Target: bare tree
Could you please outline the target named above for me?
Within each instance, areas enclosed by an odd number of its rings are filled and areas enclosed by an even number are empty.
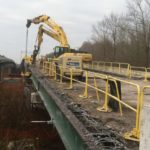
[[[92,39],[96,42],[102,43],[101,44],[103,48],[103,56],[105,61],[106,57],[107,45],[108,35],[108,31],[106,19],[102,20],[102,21],[97,23],[97,25],[93,26],[93,35]]]
[[[125,14],[119,15],[113,14],[113,13],[105,17],[95,25],[93,26],[92,35],[92,44],[88,42],[83,44],[82,47],[89,49],[93,49],[92,52],[96,57],[94,58],[107,60],[110,59],[113,61],[124,61],[131,63],[135,65],[142,65],[149,66],[150,44],[150,0],[130,0],[127,4],[128,12]]]
[[[113,46],[113,58],[115,62],[116,60],[116,55],[117,47],[117,43],[118,29],[118,18],[119,20],[118,16],[112,13],[109,17],[106,18],[106,25],[108,29],[109,37],[112,42]]]
[[[128,3],[128,7],[129,13],[131,18],[133,18],[133,21],[136,26],[136,31],[138,35],[136,35],[140,37],[140,41],[142,42],[146,60],[145,62],[145,66],[148,66],[149,64],[149,56],[150,46],[149,48],[150,42],[149,36],[150,32],[149,21],[148,15],[146,9],[146,5],[145,0],[133,0],[129,2]],[[147,1],[148,3],[146,4],[149,4],[149,2]]]

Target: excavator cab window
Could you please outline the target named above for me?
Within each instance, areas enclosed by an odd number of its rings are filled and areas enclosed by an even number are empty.
[[[63,54],[67,52],[69,52],[69,51],[68,47],[62,47],[56,46],[54,49],[54,56],[57,57],[58,57]]]

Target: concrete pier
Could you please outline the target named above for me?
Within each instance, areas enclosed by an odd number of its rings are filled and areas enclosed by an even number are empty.
[[[141,130],[140,143],[140,150],[150,150],[150,106],[144,106],[142,112],[141,126]]]

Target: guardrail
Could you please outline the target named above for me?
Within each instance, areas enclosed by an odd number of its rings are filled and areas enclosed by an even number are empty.
[[[89,64],[85,64],[84,68],[85,66],[85,68],[89,68],[98,70],[107,71],[118,73],[120,74],[121,73],[128,77],[130,73],[130,64],[126,63],[112,62],[104,62],[98,61],[94,61],[90,64],[89,62]]]
[[[59,80],[62,84],[64,78],[70,80],[68,89],[72,89],[74,81],[84,86],[84,92],[80,97],[84,98],[88,98],[89,96],[89,94],[88,89],[91,88],[95,90],[96,94],[97,100],[99,100],[99,93],[100,93],[104,94],[105,98],[104,97],[104,102],[103,106],[98,106],[97,110],[101,111],[108,112],[109,108],[108,105],[109,97],[113,99],[114,101],[118,102],[119,106],[120,115],[122,116],[123,114],[122,106],[126,107],[131,110],[131,111],[136,113],[136,117],[135,120],[136,120],[135,124],[135,128],[133,128],[131,132],[130,132],[125,133],[124,137],[127,139],[135,141],[139,141],[140,135],[140,117],[142,105],[142,101],[141,90],[139,85],[128,81],[126,81],[109,76],[98,73],[93,72],[89,71],[81,70],[84,72],[85,76],[85,82],[80,81],[74,78],[74,69],[69,67],[67,68],[69,70],[70,74],[69,76],[65,76],[63,73],[63,69],[67,69],[61,66],[59,66],[59,72],[57,69],[58,66],[54,63],[50,62],[43,62],[42,71],[48,75],[52,77],[56,80],[59,78]],[[137,97],[136,108],[121,100],[121,98],[119,94],[119,90],[118,87],[117,82],[121,82],[121,83],[129,85],[134,87],[135,88],[136,88],[137,95],[135,96]],[[112,81],[116,84],[115,85],[117,94],[116,96],[112,95],[109,91],[109,82]],[[102,89],[98,88],[97,83],[97,79],[105,81],[105,89]],[[92,86],[89,82],[89,75],[93,77],[93,80],[94,82]]]
[[[135,76],[139,77],[143,77],[145,82],[146,80],[147,82],[147,74],[148,72],[146,67],[140,67],[134,66],[130,66],[130,78],[133,77],[137,77]]]
[[[121,116],[123,115],[122,109],[122,105],[123,105],[131,110],[136,113],[136,117],[135,128],[130,132],[125,133],[124,137],[127,139],[133,140],[135,141],[139,141],[140,133],[140,118],[141,108],[140,110],[141,105],[141,101],[140,97],[141,95],[140,86],[138,84],[134,84],[134,83],[118,79],[111,77],[105,76],[105,78],[101,76],[99,76],[99,79],[106,80],[106,86],[105,91],[101,89],[98,89],[97,86],[93,86],[88,83],[88,71],[86,71],[86,81],[85,90],[83,96],[83,97],[88,98],[88,88],[92,88],[101,93],[105,94],[104,103],[104,105],[102,107],[100,106],[96,109],[100,111],[108,112],[109,108],[108,107],[108,97],[112,98],[119,103],[119,108]],[[116,81],[119,81],[126,84],[134,86],[137,90],[137,107],[135,108],[126,103],[122,101],[121,100],[119,93],[119,90]],[[110,81],[114,81],[116,86],[117,94],[117,96],[112,95],[109,93],[108,86],[109,86],[108,83]],[[94,77],[98,77],[96,76],[94,75]]]
[[[95,61],[91,62],[93,63],[85,64],[84,67],[85,69],[88,68],[96,70],[107,71],[115,73],[121,74],[129,78],[138,77],[138,78],[142,78],[145,80],[143,81],[148,81],[148,78],[150,78],[150,68],[142,67],[132,66],[128,63],[112,62],[107,62]]]

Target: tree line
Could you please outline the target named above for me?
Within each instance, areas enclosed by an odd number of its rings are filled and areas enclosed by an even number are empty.
[[[130,64],[138,66],[146,66],[146,67],[150,66],[150,60],[149,62],[150,54],[150,0],[131,0],[127,2],[127,11],[126,13],[118,14],[111,13],[110,15],[103,17],[103,19],[95,24],[92,28],[92,36],[90,40],[88,41],[83,42],[82,47],[81,45],[80,50],[89,52],[93,54],[93,56],[94,60],[103,61],[124,62],[130,63]]]

